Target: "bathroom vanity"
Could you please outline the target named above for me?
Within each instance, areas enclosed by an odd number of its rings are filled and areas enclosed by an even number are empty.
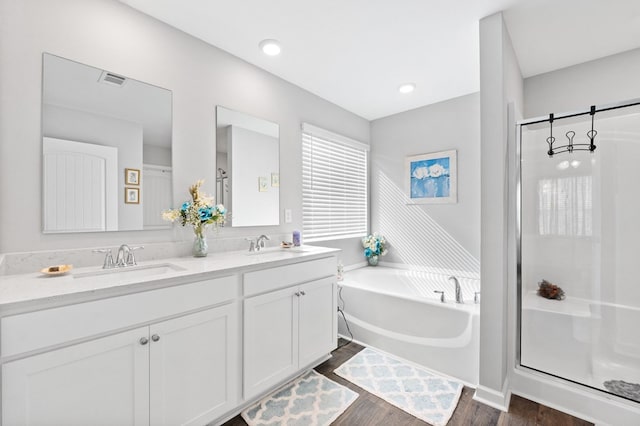
[[[336,301],[336,249],[305,247],[300,251],[275,249],[249,255],[244,252],[217,253],[206,259],[179,258],[106,272],[96,268],[81,268],[61,277],[44,277],[37,274],[0,276],[0,357],[2,380],[2,425],[93,424],[128,425],[204,425],[212,422],[219,423],[235,415],[248,405],[307,369],[323,361],[336,346],[337,332]]]

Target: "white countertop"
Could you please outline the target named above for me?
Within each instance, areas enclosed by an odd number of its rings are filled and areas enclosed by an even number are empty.
[[[30,310],[108,297],[174,285],[214,276],[236,273],[240,270],[246,271],[294,263],[303,260],[310,260],[339,252],[339,249],[310,246],[304,246],[284,249],[278,247],[265,249],[255,254],[244,251],[210,253],[206,258],[185,257],[139,262],[137,267],[128,267],[115,269],[103,274],[101,266],[78,268],[64,275],[48,276],[38,271],[26,274],[0,276],[0,312],[4,315]],[[171,265],[160,272],[141,277],[132,276],[126,272],[146,268],[155,265]],[[97,272],[98,275],[77,277]]]

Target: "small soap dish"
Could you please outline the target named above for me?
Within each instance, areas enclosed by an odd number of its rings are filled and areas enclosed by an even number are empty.
[[[293,244],[292,242],[288,242],[282,241],[280,245],[281,245],[282,248],[290,248],[294,245]]]
[[[73,267],[73,265],[68,265],[62,264],[64,265],[56,265],[44,268],[40,271],[41,273],[46,275],[49,276],[56,276],[65,274],[71,271]]]

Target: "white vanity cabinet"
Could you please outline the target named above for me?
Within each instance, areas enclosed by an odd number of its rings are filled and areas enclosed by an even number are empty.
[[[3,425],[52,425],[56,424],[77,425],[99,424],[108,425],[149,425],[149,381],[148,346],[142,346],[137,342],[141,335],[147,335],[145,327],[28,357],[4,364],[2,370],[2,393]]]
[[[244,274],[244,358],[243,363],[244,383],[243,394],[245,399],[250,399],[276,385],[329,354],[336,346],[337,339],[336,314],[336,257],[326,258],[263,270]]]
[[[239,381],[238,277],[231,276],[211,280],[2,318],[2,355],[10,359],[2,365],[2,425],[204,425],[236,407]],[[112,334],[114,323],[119,328],[141,323],[145,325]]]

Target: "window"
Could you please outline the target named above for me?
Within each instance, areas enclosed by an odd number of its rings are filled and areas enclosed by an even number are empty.
[[[593,219],[592,206],[592,176],[575,176],[558,178],[542,179],[538,182],[538,227],[539,235],[550,235],[565,236],[588,237],[592,236]]]
[[[353,237],[360,237],[366,235],[368,222],[367,195],[368,180],[367,175],[367,155],[369,147],[364,144],[305,123],[302,127],[302,166],[303,234],[306,242]]]

